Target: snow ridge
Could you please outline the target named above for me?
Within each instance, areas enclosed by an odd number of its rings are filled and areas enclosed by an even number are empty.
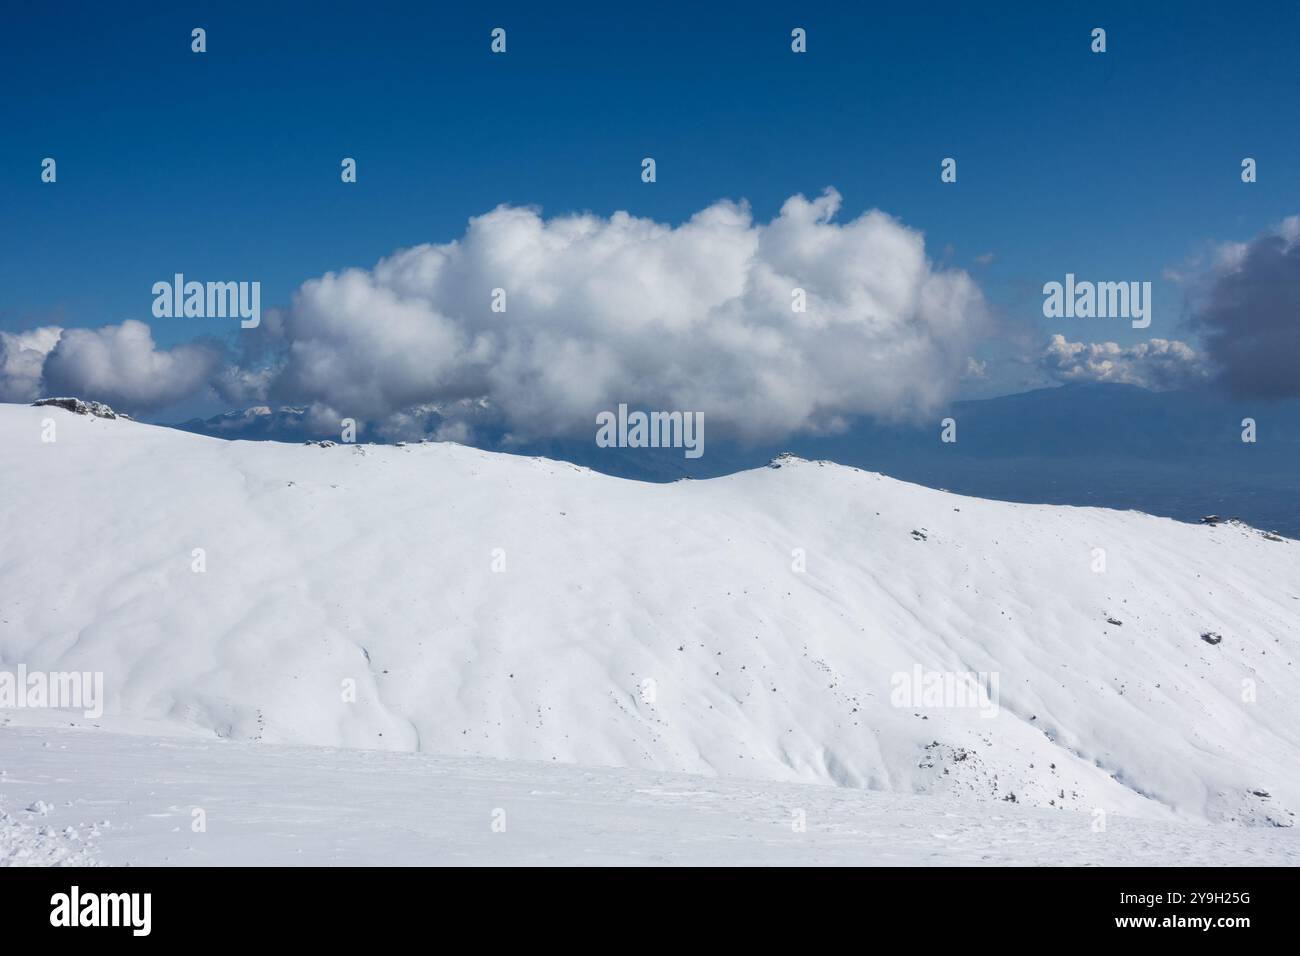
[[[142,718],[241,740],[523,759],[814,783],[1069,810],[1290,827],[1300,798],[1300,706],[1295,695],[1300,576],[1294,542],[1227,523],[1198,525],[1103,509],[1021,505],[961,497],[829,463],[795,460],[723,478],[658,485],[625,481],[553,461],[496,454],[447,443],[343,448],[218,440],[135,423],[105,430],[83,415],[59,413],[57,442],[41,442],[44,409],[0,405],[0,542],[0,668],[104,671],[107,725]],[[985,697],[955,702],[963,674],[980,676]]]

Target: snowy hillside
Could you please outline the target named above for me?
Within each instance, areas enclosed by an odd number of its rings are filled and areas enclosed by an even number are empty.
[[[999,803],[976,804],[954,797],[880,793],[844,788],[473,757],[293,747],[178,736],[166,738],[36,727],[0,732],[0,866],[13,865],[594,865],[1079,865],[1276,866],[1300,863],[1300,829],[1236,828],[1110,816],[1100,828],[1095,814]]]
[[[220,440],[45,407],[0,405],[0,669],[104,671],[108,705],[102,721],[69,714],[63,724],[137,725],[139,717],[240,740],[511,758],[814,783],[1082,811],[1102,808],[1155,819],[1291,825],[1300,802],[1300,705],[1296,659],[1300,634],[1300,545],[1237,525],[1188,525],[1135,513],[992,502],[957,496],[834,465],[794,460],[724,478],[656,485],[615,479],[562,463],[493,454],[451,444],[328,447]],[[899,677],[938,673],[990,674],[993,694],[983,707],[899,697]],[[35,715],[11,709],[0,717],[20,727]]]

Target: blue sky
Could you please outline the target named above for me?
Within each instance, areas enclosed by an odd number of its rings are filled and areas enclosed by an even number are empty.
[[[1077,338],[1181,337],[1182,291],[1160,276],[1213,242],[1248,239],[1299,210],[1294,4],[1156,4],[929,4],[919,11],[876,10],[872,5],[773,4],[539,8],[535,3],[456,10],[433,4],[314,5],[292,10],[267,3],[15,7],[0,33],[0,66],[9,95],[0,100],[0,202],[6,234],[0,264],[0,330],[147,321],[159,346],[226,330],[196,320],[152,319],[150,286],[170,276],[259,279],[265,306],[287,303],[299,284],[332,269],[367,267],[396,248],[460,237],[468,219],[503,203],[539,205],[545,214],[622,211],[675,224],[719,198],[747,199],[760,223],[773,217],[788,196],[833,186],[845,197],[841,220],[876,206],[925,234],[927,253],[938,262],[968,269],[1003,320],[1034,332],[1041,323],[1041,283],[1065,274],[1155,281],[1154,323],[1144,334],[1121,322],[1072,330]],[[1259,182],[1245,186],[1238,175],[1243,155],[1259,160]],[[792,55],[788,35],[795,25],[808,29],[808,54]],[[41,184],[39,163],[47,155],[58,159],[58,184]],[[489,30],[508,29],[508,55],[489,54]],[[358,184],[339,183],[341,157],[358,159]],[[958,159],[958,183],[939,182],[939,161]],[[208,30],[208,53],[189,52],[193,26]],[[1089,52],[1092,27],[1107,28],[1108,52]],[[658,182],[640,182],[641,157],[656,157]],[[1002,380],[962,389],[1009,390]]]

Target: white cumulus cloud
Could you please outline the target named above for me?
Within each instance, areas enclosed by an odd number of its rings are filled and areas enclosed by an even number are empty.
[[[47,326],[15,334],[0,331],[0,402],[31,402],[40,396],[43,370],[46,358],[57,344],[63,331],[59,326]]]
[[[878,210],[839,223],[840,195],[830,188],[816,199],[793,196],[770,222],[756,223],[747,204],[719,200],[676,227],[620,212],[607,217],[586,213],[544,218],[537,209],[502,206],[472,220],[457,240],[402,249],[368,269],[350,269],[305,281],[286,310],[269,310],[262,328],[244,337],[238,358],[210,340],[159,349],[146,324],[133,320],[97,329],[47,329],[0,337],[0,397],[18,401],[61,391],[147,413],[207,391],[237,405],[274,402],[306,406],[322,421],[350,417],[396,435],[425,425],[452,435],[489,425],[520,439],[591,434],[597,413],[620,405],[704,413],[712,434],[771,439],[799,431],[836,429],[856,413],[902,419],[931,413],[949,399],[961,378],[971,374],[970,347],[988,328],[983,294],[966,272],[930,262],[922,234]]]
[[[595,413],[625,403],[651,409],[704,411],[710,427],[754,438],[833,426],[844,414],[867,413],[892,417],[929,413],[947,399],[968,366],[969,346],[985,327],[985,304],[977,285],[961,270],[937,268],[926,258],[923,235],[878,210],[839,224],[840,195],[829,189],[819,198],[791,197],[771,223],[755,223],[746,204],[717,202],[676,227],[620,212],[609,217],[581,214],[544,219],[536,209],[503,206],[472,220],[460,240],[400,250],[371,269],[331,273],[303,284],[280,326],[280,359],[268,392],[278,400],[316,404],[344,415],[380,422],[427,402],[450,408],[471,398],[485,403],[520,437],[578,434],[592,430]],[[495,289],[504,290],[505,312],[491,310]],[[806,295],[806,312],[792,309],[796,288]]]
[[[205,387],[222,359],[222,348],[208,342],[183,343],[168,350],[156,349],[149,325],[135,320],[127,320],[120,324],[93,329],[64,329],[57,343],[44,359],[42,389],[49,394],[69,394],[101,401],[131,411],[152,411],[189,397]]]
[[[1209,373],[1200,355],[1192,348],[1181,341],[1152,339],[1126,348],[1115,342],[1069,342],[1063,335],[1055,334],[1038,358],[1039,368],[1061,382],[1103,382],[1129,384],[1157,390],[1168,390],[1190,386],[1206,380]]]

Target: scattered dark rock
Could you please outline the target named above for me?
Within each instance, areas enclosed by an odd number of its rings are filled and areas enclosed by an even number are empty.
[[[911,534],[915,540],[922,541],[927,540],[927,536],[924,530],[917,530],[913,529]]]
[[[1275,531],[1267,531],[1255,528],[1241,519],[1236,517],[1223,518],[1217,515],[1209,515],[1201,518],[1201,523],[1213,526],[1224,524],[1250,531],[1256,532],[1266,540],[1274,542],[1283,542],[1287,540]]]

